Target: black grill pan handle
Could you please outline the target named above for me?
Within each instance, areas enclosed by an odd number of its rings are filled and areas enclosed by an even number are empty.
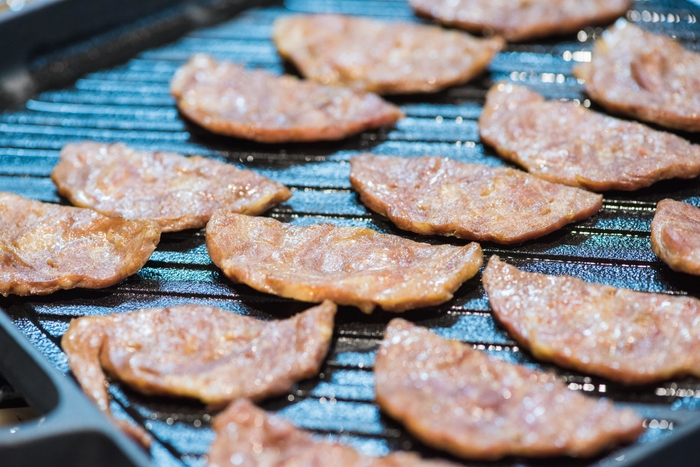
[[[5,467],[48,466],[92,467],[145,467],[151,464],[145,452],[110,423],[86,397],[73,381],[62,374],[50,364],[15,326],[4,312],[0,312],[0,373],[41,415],[38,419],[27,421],[15,427],[0,427],[0,465]]]

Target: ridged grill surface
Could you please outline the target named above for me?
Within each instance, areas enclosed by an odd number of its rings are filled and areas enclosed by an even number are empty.
[[[432,95],[391,98],[408,114],[395,128],[365,133],[340,142],[298,145],[264,145],[212,135],[180,118],[167,88],[174,71],[195,52],[207,52],[219,58],[280,72],[293,70],[284,66],[270,41],[271,24],[278,16],[294,12],[335,12],[414,21],[414,16],[403,0],[288,0],[284,6],[249,10],[216,27],[196,31],[169,45],[142,53],[124,65],[85,76],[72,87],[41,93],[17,111],[0,113],[0,190],[14,192],[39,200],[66,203],[58,197],[49,176],[63,144],[86,139],[108,142],[120,141],[137,148],[205,155],[255,170],[292,188],[293,198],[270,212],[271,217],[300,225],[321,222],[368,227],[436,244],[450,240],[418,237],[399,230],[363,206],[349,185],[349,157],[363,151],[399,156],[442,155],[462,161],[498,165],[505,164],[478,141],[477,122],[488,86],[500,78],[527,85],[549,98],[576,100],[595,109],[570,71],[577,61],[586,59],[600,28],[591,28],[555,41],[511,45],[495,59],[486,75],[472,83]],[[165,234],[149,262],[139,273],[111,289],[66,291],[44,297],[0,300],[20,328],[61,371],[69,372],[59,341],[73,317],[187,303],[209,304],[264,319],[286,317],[310,306],[258,293],[228,281],[208,259],[202,230]],[[602,211],[596,216],[535,241],[513,246],[482,245],[487,255],[495,253],[525,270],[554,274],[569,274],[586,280],[645,291],[699,295],[698,279],[672,272],[651,253],[649,228],[656,202],[667,197],[700,205],[700,182],[695,180],[663,182],[633,193],[606,193]],[[347,307],[339,311],[332,348],[319,377],[302,382],[286,396],[262,404],[265,408],[278,411],[297,425],[352,444],[367,453],[383,454],[396,449],[416,449],[430,456],[440,454],[422,446],[374,405],[372,365],[385,325],[394,315],[382,313],[367,316]],[[611,398],[620,404],[636,408],[646,419],[649,429],[638,443],[648,443],[671,434],[674,428],[697,416],[700,380],[687,378],[633,388],[536,362],[529,354],[522,352],[492,316],[478,275],[459,290],[454,300],[440,307],[407,313],[403,316],[444,336],[466,342],[505,359],[555,371],[568,381],[570,389]],[[156,438],[152,453],[156,465],[202,465],[213,435],[209,425],[213,413],[193,401],[142,396],[117,383],[111,385],[115,411],[145,425]],[[681,0],[638,1],[627,18],[649,30],[677,36],[692,50],[698,50],[698,7]],[[493,463],[464,463],[468,465],[588,465],[592,460],[534,460],[510,459]]]

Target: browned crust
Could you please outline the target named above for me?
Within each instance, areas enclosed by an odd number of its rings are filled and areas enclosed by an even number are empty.
[[[522,24],[515,28],[502,28],[492,24],[470,21],[466,18],[460,19],[450,19],[433,15],[431,11],[432,2],[430,0],[418,2],[414,0],[409,0],[409,3],[417,15],[427,18],[437,19],[442,25],[457,27],[476,34],[497,33],[510,42],[522,42],[575,32],[588,26],[610,23],[625,13],[633,4],[635,0],[628,0],[619,10],[601,14],[591,17],[568,18],[554,22],[545,23],[547,19],[539,24]]]
[[[107,217],[88,209],[63,206],[31,200],[14,194],[0,192],[0,212],[3,223],[3,238],[0,242],[0,295],[46,295],[63,289],[82,288],[96,289],[108,287],[139,271],[149,259],[160,239],[161,229],[154,221],[134,221]],[[44,241],[43,235],[48,232],[61,234],[61,242],[65,242],[57,253],[58,246],[54,244],[51,249],[44,249],[40,242]],[[108,251],[110,257],[100,256],[94,259],[91,249],[97,247],[95,243]],[[25,244],[28,237],[31,242],[31,252],[16,243],[21,240]]]
[[[310,125],[304,124],[284,127],[278,126],[267,126],[258,122],[254,123],[226,118],[218,114],[218,109],[203,108],[198,104],[199,100],[184,97],[187,92],[199,86],[195,77],[198,71],[195,65],[197,61],[208,60],[210,68],[221,65],[212,58],[204,55],[197,55],[192,58],[189,63],[179,69],[171,83],[171,92],[177,101],[178,108],[182,114],[199,125],[215,133],[267,143],[302,142],[337,140],[368,130],[393,125],[404,116],[403,111],[373,94],[354,93],[352,97],[345,96],[346,104],[352,100],[361,101],[370,101],[374,109],[358,117],[345,118],[334,123],[328,118],[321,124]],[[330,93],[335,92],[340,96],[341,91],[321,84],[305,82],[288,75],[274,77],[260,70],[248,73],[258,73],[263,78],[259,81],[260,86],[274,79],[289,88],[296,88],[298,93],[314,93],[312,87],[325,88]],[[226,87],[226,82],[220,80],[215,84],[222,88]],[[234,65],[221,62],[222,65]],[[320,107],[317,111],[325,111]],[[252,112],[247,115],[255,116]]]
[[[428,245],[362,228],[336,226],[324,224],[303,227],[291,226],[269,218],[254,218],[220,210],[215,213],[207,226],[206,243],[212,262],[220,268],[228,278],[263,292],[307,302],[330,300],[338,304],[354,306],[369,314],[377,305],[386,311],[402,312],[410,309],[438,305],[449,300],[462,283],[474,276],[481,266],[483,256],[480,246],[474,243],[461,247],[446,245]],[[318,269],[317,264],[335,265],[356,254],[368,244],[376,245],[380,253],[397,256],[396,262],[413,261],[409,266],[398,270],[384,266],[381,270],[375,268],[363,269],[352,265],[351,270]],[[433,249],[434,256],[440,259],[410,256]],[[291,266],[307,260],[314,264],[303,264],[303,269],[290,273]],[[418,270],[418,262],[435,269],[429,272]],[[377,253],[371,246],[362,253],[369,255]],[[292,245],[281,248],[286,237]],[[417,290],[407,290],[406,283],[412,284]],[[429,283],[436,276],[441,278],[440,282]]]

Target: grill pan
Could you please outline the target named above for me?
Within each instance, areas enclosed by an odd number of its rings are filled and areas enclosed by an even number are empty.
[[[167,87],[174,71],[196,51],[276,72],[295,72],[279,59],[269,38],[273,20],[290,12],[362,14],[385,20],[418,21],[403,0],[289,0],[276,6],[250,9],[217,26],[196,30],[167,45],[142,52],[123,64],[86,75],[70,86],[38,94],[19,109],[0,113],[0,189],[45,201],[67,203],[57,196],[49,175],[64,144],[85,139],[125,143],[140,149],[172,151],[189,155],[200,154],[252,169],[292,188],[293,197],[268,215],[299,225],[321,222],[367,227],[430,243],[446,243],[454,240],[419,236],[396,229],[390,222],[367,210],[350,188],[348,159],[361,151],[400,156],[441,155],[464,161],[497,166],[506,164],[479,142],[476,122],[488,87],[500,78],[527,85],[551,99],[575,100],[596,110],[571,72],[574,63],[589,60],[592,43],[603,28],[590,28],[553,40],[510,45],[492,62],[488,73],[471,83],[431,95],[390,97],[408,114],[395,128],[366,132],[343,141],[312,144],[264,145],[210,134],[179,116]],[[491,315],[479,274],[459,289],[453,300],[443,306],[406,312],[403,317],[504,359],[555,372],[574,390],[610,398],[621,406],[633,407],[644,417],[648,430],[637,443],[591,459],[539,459],[509,458],[496,462],[459,462],[469,466],[587,466],[693,465],[700,457],[700,378],[681,378],[643,387],[629,387],[538,362],[518,347]],[[156,251],[142,271],[116,286],[101,290],[72,290],[41,297],[0,299],[0,305],[16,326],[61,373],[70,373],[59,342],[71,318],[187,303],[207,304],[263,319],[286,318],[310,305],[262,294],[226,279],[207,257],[203,230],[164,234]],[[603,208],[597,216],[536,240],[512,246],[482,243],[486,256],[494,253],[525,270],[554,274],[569,274],[586,280],[644,291],[700,296],[697,279],[671,271],[651,253],[649,228],[656,202],[668,196],[700,206],[700,182],[672,180],[633,193],[605,192]],[[380,312],[367,316],[350,307],[339,310],[332,347],[319,377],[299,383],[290,393],[261,405],[322,436],[347,442],[366,453],[381,455],[397,449],[415,449],[427,457],[450,457],[421,445],[374,405],[372,364],[387,321],[397,315]],[[150,455],[157,466],[203,466],[213,434],[209,426],[214,413],[190,400],[142,396],[116,381],[109,386],[115,412],[145,426],[156,438]],[[682,0],[638,0],[626,18],[648,30],[675,36],[691,50],[698,50],[700,7]],[[698,136],[682,135],[698,144]]]

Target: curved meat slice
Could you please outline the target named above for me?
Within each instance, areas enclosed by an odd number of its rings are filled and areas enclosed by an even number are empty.
[[[479,241],[492,241],[505,244],[521,242],[548,234],[572,222],[590,217],[599,211],[602,205],[602,197],[579,189],[551,183],[515,169],[490,167],[482,165],[461,163],[447,158],[434,157],[406,158],[364,154],[351,159],[351,181],[353,188],[359,192],[362,202],[374,211],[387,217],[400,228],[425,235],[438,234]]]
[[[271,219],[250,217],[220,210],[214,214],[206,229],[206,244],[212,260],[231,280],[249,285],[259,291],[309,302],[317,302],[327,299],[343,305],[355,306],[369,314],[377,305],[388,311],[401,312],[409,309],[440,304],[451,299],[455,290],[464,282],[474,276],[482,264],[482,252],[480,246],[474,243],[464,246],[422,244],[392,235],[382,234],[366,228],[342,227],[326,224],[307,226],[294,226]]]
[[[390,126],[403,117],[403,113],[395,106],[388,103],[375,94],[355,92],[349,89],[300,80],[291,76],[275,76],[263,70],[245,70],[242,66],[225,62],[218,63],[211,57],[199,54],[195,56],[184,66],[177,71],[171,83],[171,91],[176,99],[179,110],[189,119],[215,133],[267,143],[302,142],[341,139],[368,129]]]
[[[682,45],[668,37],[647,32],[622,20],[602,36],[594,45],[592,61],[575,68],[574,72],[577,77],[585,80],[585,88],[590,97],[609,111],[632,116],[641,120],[655,123],[665,127],[694,132],[700,131],[700,54],[686,50]]]
[[[426,444],[466,458],[494,460],[508,455],[529,456],[591,456],[613,445],[633,441],[644,431],[641,420],[631,409],[616,410],[611,402],[605,399],[596,400],[570,390],[554,375],[491,358],[463,343],[444,339],[426,329],[395,318],[389,323],[374,365],[376,399],[381,409],[404,424],[408,431]]]
[[[328,350],[333,331],[335,304],[326,302],[286,320],[265,322],[209,306],[188,305],[149,309],[103,316],[84,317],[73,320],[61,343],[73,373],[83,389],[108,416],[112,417],[102,368],[137,391],[145,394],[192,397],[210,404],[225,404],[239,397],[257,400],[284,393],[297,381],[316,375]],[[148,437],[141,429],[132,427],[131,433],[141,433],[134,438],[143,442]]]
[[[446,87],[467,82],[484,71],[504,44],[502,38],[478,39],[465,33],[445,30],[439,27],[408,23],[387,23],[363,18],[340,15],[294,15],[278,19],[274,26],[273,39],[280,54],[293,62],[305,77],[326,84],[337,84],[360,90],[386,94],[428,92],[435,92]]]
[[[484,109],[479,120],[479,131],[482,140],[495,148],[500,156],[525,168],[534,175],[550,181],[597,191],[612,190],[634,190],[648,186],[660,180],[672,178],[691,178],[700,174],[700,147],[670,133],[657,131],[639,123],[620,120],[594,112],[571,102],[547,101],[540,95],[524,87],[505,83],[498,83],[489,91]]]
[[[40,202],[0,191],[0,295],[45,295],[62,289],[83,288],[104,288],[115,284],[140,270],[154,251],[160,239],[161,230],[156,223],[148,221],[135,221],[107,217],[89,209],[70,207]]]
[[[570,276],[555,276],[524,272],[492,256],[482,278],[494,314],[514,338],[537,358],[627,384],[647,384],[675,376],[690,375],[700,376],[700,300],[690,297],[638,292],[599,284],[591,284]]]
[[[157,222],[165,232],[204,227],[215,209],[224,207],[229,210],[251,215],[260,214],[273,206],[290,198],[292,193],[284,186],[248,170],[241,170],[231,165],[199,156],[185,157],[174,153],[137,151],[122,144],[105,144],[93,142],[84,142],[76,144],[68,144],[62,150],[59,164],[55,167],[51,175],[59,193],[76,205],[93,209],[105,215],[129,219],[150,220]]]
[[[589,25],[610,22],[622,15],[632,6],[633,0],[503,0],[409,0],[411,7],[420,15],[435,18],[445,25],[454,26],[476,33],[495,33],[503,36],[509,41],[522,41],[575,32]]]
[[[216,436],[208,455],[208,467],[232,467],[236,466],[255,467],[292,467],[297,466],[370,467],[457,467],[453,464],[443,461],[422,460],[419,456],[413,453],[394,453],[384,457],[372,457],[361,454],[352,447],[338,443],[318,440],[307,433],[295,427],[289,422],[277,416],[268,414],[245,399],[239,399],[231,404],[228,408],[214,419],[213,426]]]
[[[664,199],[657,204],[656,212],[651,224],[651,244],[653,252],[674,270],[700,276],[700,208],[694,206],[687,203],[675,201],[670,199]]]

